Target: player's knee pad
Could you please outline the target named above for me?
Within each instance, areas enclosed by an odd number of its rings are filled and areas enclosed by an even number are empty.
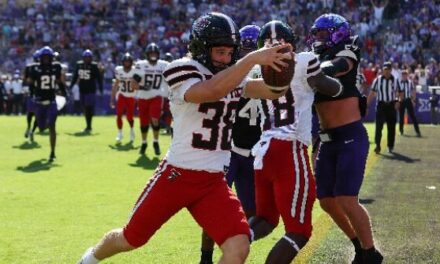
[[[140,127],[142,133],[147,133],[149,129],[149,125],[145,125]]]

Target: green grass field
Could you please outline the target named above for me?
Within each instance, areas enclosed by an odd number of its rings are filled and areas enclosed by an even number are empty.
[[[2,127],[0,158],[0,263],[75,263],[87,248],[93,245],[110,229],[123,226],[127,221],[133,205],[160,159],[154,155],[150,144],[147,156],[139,156],[138,151],[140,144],[139,133],[134,145],[128,144],[128,129],[125,122],[125,138],[120,146],[115,145],[116,128],[114,117],[100,117],[94,119],[94,132],[89,136],[79,132],[85,125],[82,117],[59,117],[57,125],[58,132],[57,159],[54,164],[47,164],[49,149],[48,135],[36,135],[34,144],[27,143],[23,136],[25,125],[25,117],[10,117],[0,116]],[[182,210],[159,230],[145,247],[127,254],[122,254],[102,263],[197,263],[199,259],[200,237],[201,230],[186,211]],[[389,217],[381,216],[381,210],[391,212],[391,207],[402,208],[410,212],[412,208],[401,201],[394,201],[389,206],[379,202],[384,198],[393,200],[393,192],[412,202],[419,197],[405,196],[405,192],[411,191],[412,185],[405,185],[407,189],[401,191],[393,185],[390,193],[378,192],[381,188],[382,171],[406,170],[403,168],[390,168],[380,165],[385,156],[370,155],[369,162],[363,195],[377,201],[372,206],[383,206],[372,211],[373,220],[377,214],[380,222],[374,224],[380,232],[377,239],[392,242],[394,249],[381,244],[387,256],[416,244],[408,234],[408,222],[402,220],[395,228],[395,234],[389,230],[383,230],[381,226],[394,226]],[[297,263],[346,263],[352,254],[350,246],[315,202],[314,219],[314,237],[298,259]],[[280,226],[268,238],[253,243],[247,263],[262,263],[270,249],[284,231]],[[428,234],[439,231],[440,210],[430,212],[427,204],[418,218],[415,211],[411,214],[418,224],[411,230],[416,232],[420,228],[430,228]],[[164,154],[170,143],[170,136],[161,136],[160,143]],[[438,191],[432,190],[429,202],[438,207],[439,196]],[[432,177],[429,185],[440,185],[438,177]],[[394,234],[409,241],[391,241]],[[435,241],[416,237],[427,245]],[[407,261],[386,263],[429,263],[427,262]],[[394,177],[393,181],[397,185],[401,180]],[[431,263],[440,263],[440,256],[437,250],[437,262]],[[371,136],[374,126],[368,125]],[[215,260],[219,255],[219,250],[215,250]],[[440,247],[431,245],[433,252]],[[423,184],[421,191],[427,192]]]

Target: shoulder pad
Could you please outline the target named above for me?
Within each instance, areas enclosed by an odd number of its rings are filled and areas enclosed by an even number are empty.
[[[172,89],[181,83],[189,79],[196,78],[202,80],[206,79],[195,61],[191,59],[187,58],[181,58],[183,59],[176,60],[168,64],[163,73],[163,75],[169,86]]]
[[[159,63],[162,65],[166,66],[170,63],[168,61],[160,60],[159,59]]]

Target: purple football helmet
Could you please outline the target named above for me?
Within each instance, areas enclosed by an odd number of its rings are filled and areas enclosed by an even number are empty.
[[[240,29],[239,31],[241,39],[241,48],[247,50],[256,50],[257,48],[257,42],[260,31],[260,27],[259,27],[255,25],[247,25]]]
[[[326,50],[340,43],[349,39],[351,31],[349,22],[343,17],[337,14],[330,13],[328,14],[324,14],[317,18],[314,23],[309,33],[308,41],[307,42],[314,52],[318,54],[322,54]],[[324,39],[320,33],[322,30],[327,32]]]
[[[93,56],[93,52],[89,49],[87,49],[83,51],[82,55],[83,59],[84,57],[88,57],[92,58]]]
[[[47,56],[53,57],[54,53],[54,51],[48,46],[46,46],[44,47],[39,50],[40,56],[40,57],[44,55],[49,55]]]
[[[40,49],[36,50],[33,54],[33,58],[34,62],[38,62],[40,58]]]

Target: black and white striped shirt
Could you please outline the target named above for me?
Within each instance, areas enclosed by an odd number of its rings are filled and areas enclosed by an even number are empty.
[[[405,80],[399,80],[398,82],[398,86],[399,92],[403,92],[404,96],[404,99],[411,98],[414,89],[414,85],[411,80],[407,80],[409,79]]]
[[[390,102],[395,101],[398,93],[398,91],[395,83],[395,79],[392,75],[388,78],[386,78],[382,75],[380,75],[374,79],[372,86],[372,91],[376,92],[377,94],[377,101],[380,102]]]

